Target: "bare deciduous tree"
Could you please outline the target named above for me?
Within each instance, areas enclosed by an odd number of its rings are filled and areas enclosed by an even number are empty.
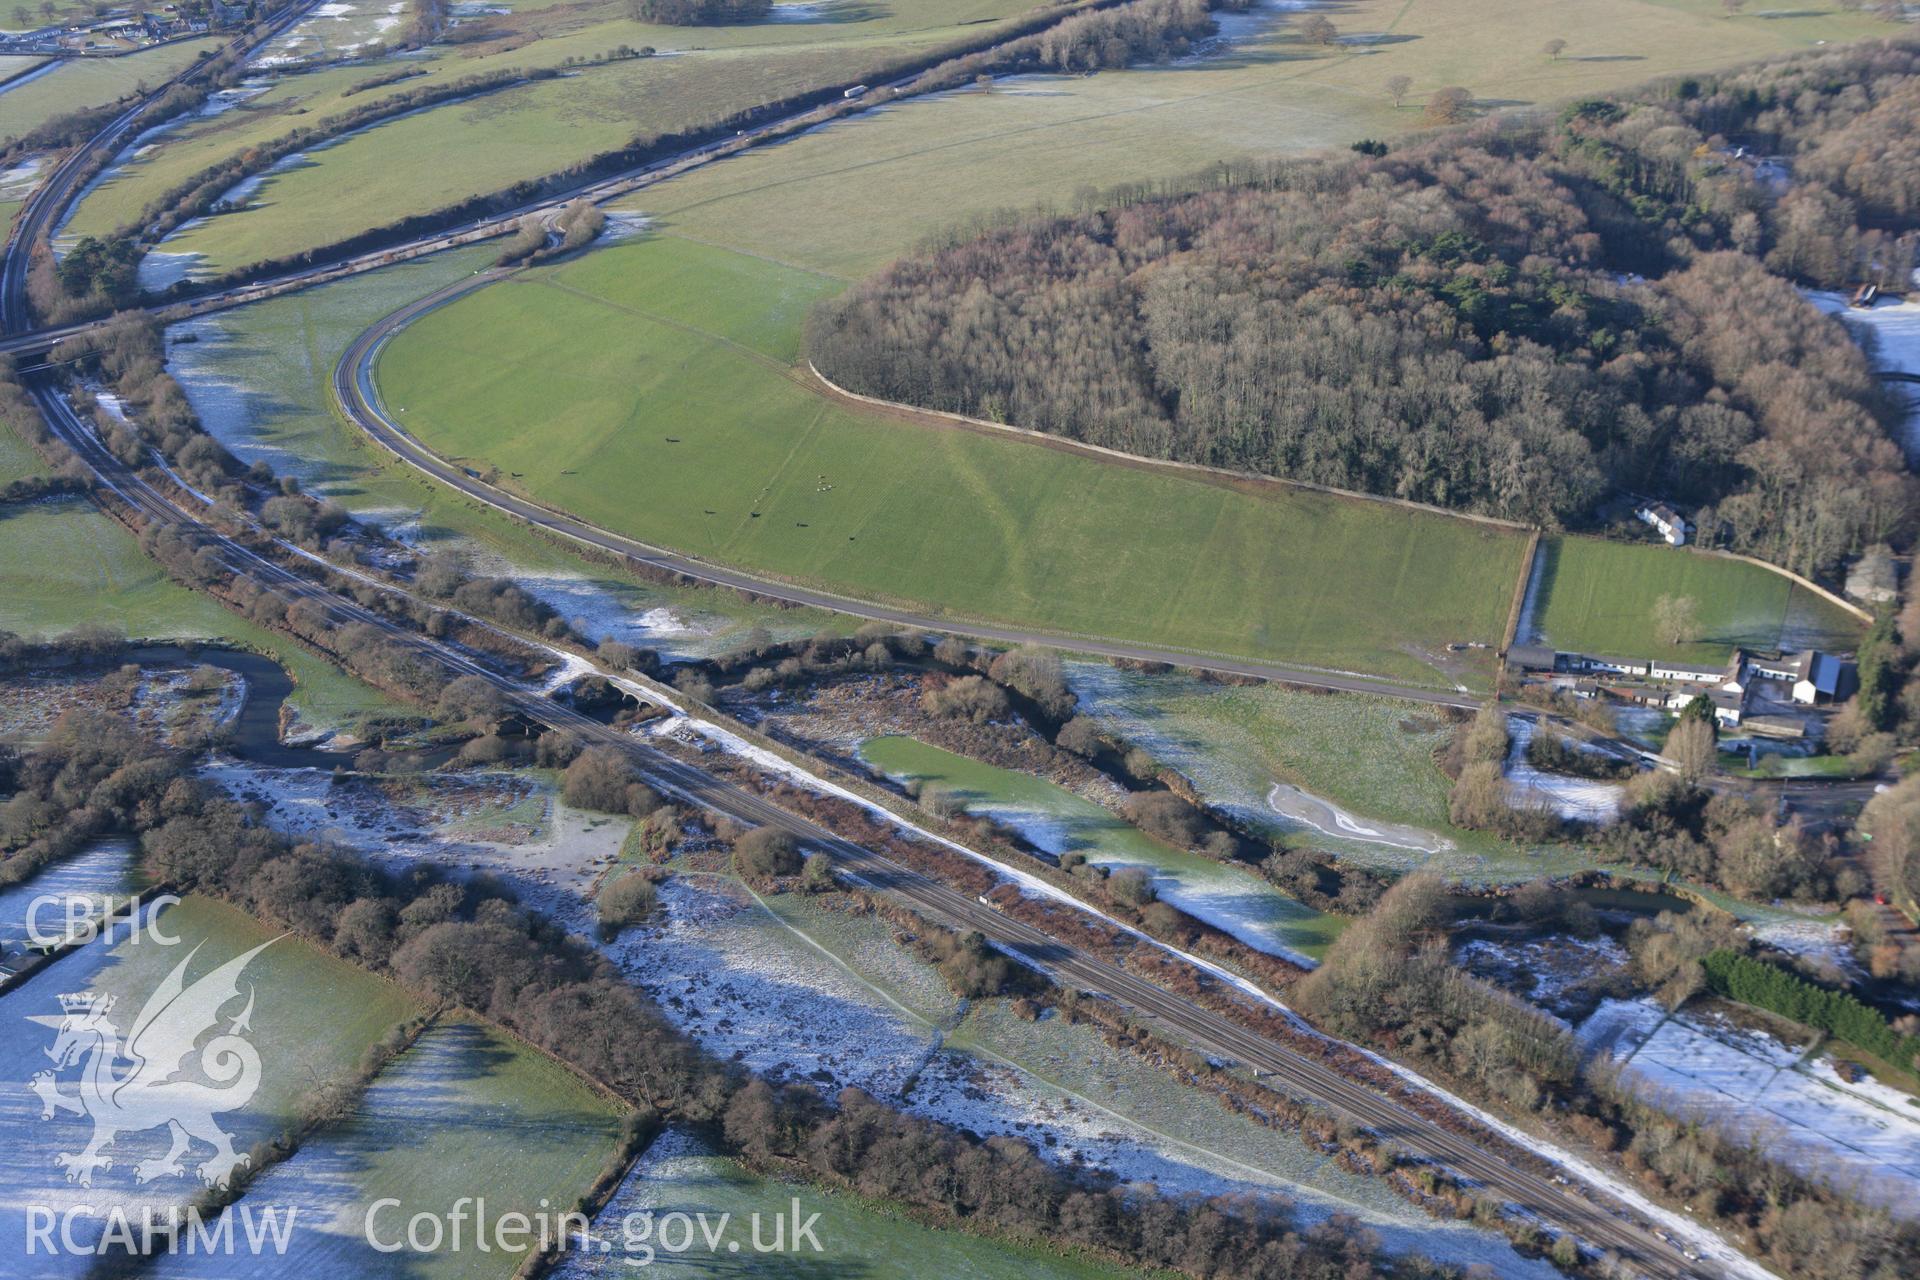
[[[1714,729],[1704,721],[1688,718],[1677,723],[1666,740],[1664,754],[1675,766],[1682,778],[1690,782],[1697,782],[1711,774],[1717,765],[1718,749]]]

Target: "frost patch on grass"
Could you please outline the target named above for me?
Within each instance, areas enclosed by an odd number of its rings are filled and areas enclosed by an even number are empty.
[[[1174,61],[1175,66],[1191,65],[1232,52],[1235,46],[1269,33],[1284,15],[1312,7],[1315,0],[1258,0],[1242,12],[1217,11],[1212,15],[1217,30],[1213,35],[1195,43],[1191,54]]]
[[[1331,836],[1432,853],[1454,848],[1452,841],[1418,829],[1360,819],[1330,802],[1289,784],[1277,783],[1267,793],[1267,807],[1279,815]]]
[[[1112,724],[1127,740],[1185,775],[1208,801],[1257,830],[1338,840],[1347,848],[1388,854],[1398,866],[1418,863],[1397,855],[1451,852],[1455,842],[1425,826],[1383,819],[1352,802],[1341,803],[1280,777],[1276,760],[1341,752],[1341,758],[1366,761],[1354,774],[1355,788],[1397,793],[1387,810],[1416,810],[1444,818],[1445,779],[1431,763],[1431,749],[1445,725],[1438,721],[1432,731],[1409,734],[1396,726],[1419,714],[1401,704],[1356,696],[1307,694],[1268,686],[1235,689],[1205,684],[1186,676],[1130,674],[1105,663],[1066,663],[1067,682],[1079,698],[1079,714]],[[1404,754],[1371,749],[1384,739],[1410,748]]]
[[[606,220],[600,238],[601,243],[615,243],[635,238],[645,233],[653,224],[653,218],[647,214],[633,211],[609,210],[606,214]]]
[[[1625,949],[1614,939],[1604,936],[1586,939],[1558,935],[1515,942],[1480,938],[1467,941],[1456,950],[1457,962],[1476,976],[1495,982],[1564,1021],[1593,1004],[1593,986],[1625,971],[1630,959]]]
[[[1542,572],[1547,552],[1544,543],[1536,547],[1528,567],[1529,576],[1515,632],[1515,642],[1523,644],[1541,644],[1543,639],[1539,624],[1539,610],[1541,589],[1546,575]]]
[[[0,200],[24,200],[38,184],[44,157],[39,154],[32,154],[21,159],[12,166],[0,172]],[[49,67],[59,65],[50,62]]]
[[[1856,339],[1869,347],[1873,363],[1879,368],[1920,375],[1920,300],[1894,301],[1883,299],[1867,310],[1850,307],[1848,295],[1807,290],[1805,297],[1823,312],[1836,316]],[[1896,385],[1889,389],[1905,397],[1909,407],[1901,442],[1911,462],[1920,462],[1920,387]],[[1920,286],[1920,272],[1915,272],[1915,283]]]
[[[604,949],[628,977],[644,987],[673,1022],[717,1056],[740,1062],[758,1072],[806,1079],[832,1090],[852,1084],[882,1098],[896,1098],[932,1049],[931,1029],[911,1027],[873,992],[808,950],[800,940],[768,930],[762,910],[742,887],[701,877],[678,876],[660,887],[659,921],[630,929]]]
[[[154,248],[147,251],[141,258],[136,268],[136,280],[141,291],[151,293],[162,293],[178,283],[195,279],[205,255],[196,251],[176,252]]]
[[[1874,1083],[1848,1084],[1825,1061],[1802,1063],[1807,1046],[1789,1045],[1765,1033],[1737,1027],[1715,1013],[1685,1013],[1668,1016],[1649,1001],[1608,1003],[1579,1032],[1583,1045],[1611,1054],[1678,1111],[1766,1145],[1785,1162],[1807,1173],[1825,1177],[1905,1216],[1920,1216],[1920,1108],[1908,1095]]]
[[[394,10],[384,5],[335,0],[317,7],[306,18],[270,44],[251,60],[249,67],[267,70],[326,56],[348,54],[364,47],[374,35],[395,25],[387,18]]]
[[[109,840],[49,866],[26,881],[0,889],[0,953],[11,954],[21,949],[29,939],[29,915],[42,900],[82,898],[103,900],[130,892],[133,887],[133,849],[127,840]],[[35,924],[42,934],[64,928],[65,911],[57,904],[40,906]]]
[[[1250,868],[1232,866],[1156,841],[1099,805],[1045,779],[980,763],[908,737],[886,736],[862,744],[861,758],[899,780],[915,779],[947,786],[966,798],[969,810],[1007,824],[1040,850],[1057,859],[1071,852],[1111,871],[1137,867],[1148,872],[1157,897],[1262,952],[1311,967],[1316,963],[1302,948],[1323,946],[1337,929],[1329,919],[1280,892]]]
[[[1836,921],[1794,919],[1790,917],[1762,919],[1751,925],[1752,936],[1758,941],[1784,952],[1824,962],[1843,972],[1859,974],[1860,970],[1843,925]]]
[[[1601,823],[1610,822],[1616,818],[1626,788],[1621,784],[1541,771],[1528,762],[1526,752],[1536,727],[1532,721],[1509,717],[1508,724],[1512,744],[1505,770],[1512,801],[1517,805],[1546,804],[1562,817]]]

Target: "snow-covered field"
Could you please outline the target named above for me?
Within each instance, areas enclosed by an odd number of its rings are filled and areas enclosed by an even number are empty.
[[[299,23],[256,55],[250,66],[267,70],[310,59],[336,58],[351,55],[380,40],[401,24],[407,0],[335,0],[318,6],[307,19]]]
[[[1505,770],[1513,802],[1517,805],[1544,804],[1563,817],[1593,822],[1607,822],[1616,818],[1625,787],[1621,784],[1541,771],[1528,762],[1526,751],[1535,730],[1534,722],[1509,716],[1508,725],[1512,745]]]
[[[88,1115],[59,1112],[43,1119],[41,1101],[28,1085],[33,1076],[54,1066],[46,1054],[61,1020],[60,994],[86,990],[118,962],[115,953],[97,943],[64,958],[0,998],[0,1022],[8,1031],[0,1040],[0,1139],[5,1141],[10,1157],[0,1164],[0,1253],[7,1275],[25,1264],[29,1206],[44,1206],[61,1215],[74,1211],[75,1237],[90,1244],[104,1232],[106,1216],[117,1210],[138,1219],[144,1211],[164,1216],[169,1206],[181,1204],[197,1190],[197,1184],[166,1177],[142,1185],[135,1180],[135,1161],[163,1156],[169,1143],[160,1131],[124,1134],[115,1142],[113,1167],[94,1172],[91,1188],[71,1183],[53,1158],[56,1153],[79,1153],[86,1145],[94,1127]],[[30,1259],[35,1280],[88,1276],[93,1258],[77,1251]],[[67,1071],[64,1092],[74,1094],[73,1071]]]
[[[651,992],[673,1020],[710,1050],[760,1070],[811,1080],[828,1092],[851,1083],[911,1111],[987,1136],[1003,1134],[1028,1140],[1053,1160],[1074,1160],[1174,1192],[1284,1194],[1310,1222],[1336,1212],[1357,1212],[1393,1246],[1467,1263],[1486,1262],[1500,1275],[1545,1275],[1491,1237],[1450,1225],[1440,1229],[1378,1184],[1355,1178],[1302,1148],[1291,1134],[1271,1134],[1222,1113],[1203,1097],[1189,1096],[1155,1129],[1133,1117],[1152,1106],[1153,1068],[1119,1059],[1086,1029],[1074,1028],[1076,1065],[1091,1078],[1120,1081],[1113,1094],[1095,1100],[992,1054],[943,1048],[957,1025],[976,1041],[980,1030],[962,1022],[967,1011],[932,974],[892,942],[883,923],[862,917],[810,923],[805,937],[778,922],[737,885],[714,878],[681,876],[668,882],[660,896],[664,919],[627,932],[607,949],[625,973]],[[644,1178],[629,1176],[603,1221],[650,1206]],[[810,940],[815,932],[831,937],[838,960]]]
[[[1755,920],[1749,928],[1756,940],[1785,952],[1814,959],[1843,973],[1864,976],[1851,944],[1849,931],[1842,922],[1830,919],[1799,919],[1784,914]]]
[[[1879,368],[1920,375],[1920,294],[1899,302],[1883,300],[1867,310],[1849,307],[1847,294],[1809,291],[1806,295],[1815,306],[1838,317],[1858,339],[1870,335],[1873,363]],[[1902,442],[1910,461],[1920,462],[1920,386],[1893,384],[1892,391],[1905,397],[1910,407]],[[1920,287],[1920,272],[1916,272],[1915,284]]]
[[[1020,1135],[1056,1159],[1082,1159],[1126,1179],[1199,1192],[1278,1190],[1297,1202],[1309,1221],[1337,1212],[1359,1212],[1395,1246],[1492,1266],[1500,1275],[1547,1277],[1549,1273],[1515,1257],[1503,1242],[1468,1227],[1438,1227],[1376,1183],[1354,1178],[1304,1149],[1291,1135],[1272,1135],[1224,1114],[1204,1122],[1245,1130],[1231,1156],[1186,1137],[1215,1104],[1190,1096],[1151,1129],[1121,1111],[1141,1096],[1138,1082],[1099,1102],[992,1055],[945,1049],[942,1042],[967,1012],[930,970],[894,943],[882,922],[857,917],[812,919],[804,934],[788,927],[731,880],[686,874],[663,885],[660,916],[605,947],[610,957],[708,1050],[763,1070],[812,1081],[828,1092],[849,1084],[982,1134]],[[343,840],[391,864],[417,860],[491,870],[509,877],[528,902],[584,936],[592,932],[586,896],[622,824],[610,824],[592,855],[565,858],[549,847],[526,851],[457,839],[423,828],[415,816],[355,800],[318,770],[275,771],[219,760],[205,771],[237,792],[267,804],[273,825]],[[1076,1067],[1110,1052],[1084,1029],[1071,1029],[1087,1039],[1073,1055]],[[1126,1063],[1138,1079],[1157,1079],[1151,1066]]]
[[[44,161],[44,156],[33,154],[24,157],[0,173],[0,200],[22,200],[37,186]],[[60,65],[56,62],[48,62],[48,68]]]
[[[290,1159],[270,1169],[250,1187],[243,1204],[293,1216],[290,1248],[266,1267],[248,1251],[180,1253],[159,1259],[146,1274],[177,1280],[252,1280],[262,1274],[304,1280],[404,1280],[424,1276],[509,1280],[519,1259],[513,1253],[477,1246],[471,1220],[457,1241],[450,1230],[437,1248],[385,1252],[368,1241],[368,1215],[382,1199],[396,1201],[372,1220],[381,1243],[404,1241],[407,1221],[415,1213],[446,1215],[460,1206],[460,1197],[484,1195],[489,1222],[554,1204],[556,1213],[584,1189],[598,1163],[616,1147],[617,1119],[562,1068],[471,1023],[442,1020],[374,1080],[349,1118],[310,1137]]]
[[[1870,1079],[1856,1084],[1843,1081],[1824,1058],[1805,1062],[1806,1046],[1787,1045],[1767,1034],[1738,1028],[1715,1014],[1667,1014],[1650,1000],[1606,1002],[1578,1031],[1584,1049],[1609,1052],[1680,1111],[1755,1138],[1800,1169],[1829,1177],[1903,1214],[1920,1216],[1920,1102]]]
[[[1474,974],[1495,982],[1559,1018],[1575,1016],[1593,1002],[1592,988],[1624,970],[1630,959],[1621,944],[1606,936],[1587,939],[1557,935],[1515,942],[1474,939],[1460,945],[1455,955],[1460,964]]]
[[[34,923],[43,935],[64,928],[65,902],[71,899],[102,900],[132,891],[132,847],[123,840],[108,840],[49,867],[25,882],[0,889],[0,954],[17,951],[29,938],[29,915],[35,915]]]

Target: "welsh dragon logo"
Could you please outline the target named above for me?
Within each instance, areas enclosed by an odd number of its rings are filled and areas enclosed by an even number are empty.
[[[35,1074],[30,1085],[43,1104],[43,1120],[63,1111],[92,1118],[93,1135],[82,1151],[55,1154],[69,1181],[88,1188],[96,1171],[113,1167],[108,1151],[119,1135],[164,1127],[170,1131],[170,1148],[164,1156],[138,1161],[134,1174],[140,1183],[184,1172],[183,1160],[198,1141],[213,1151],[195,1170],[206,1186],[224,1188],[251,1157],[234,1150],[232,1139],[213,1116],[244,1108],[261,1082],[261,1058],[246,1037],[255,1000],[249,985],[245,1005],[221,1032],[222,1009],[241,996],[240,975],[270,941],[241,954],[188,985],[184,976],[199,947],[189,953],[145,1001],[124,1041],[110,1016],[115,1000],[90,993],[63,995],[55,1042],[45,1051],[56,1067]],[[82,1063],[77,1095],[60,1091],[58,1074]],[[203,1046],[200,1042],[208,1031],[217,1031]],[[186,1074],[197,1064],[197,1079]]]

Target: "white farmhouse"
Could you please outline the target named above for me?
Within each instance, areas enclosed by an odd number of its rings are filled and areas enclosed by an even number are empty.
[[[1688,522],[1677,512],[1665,504],[1647,504],[1636,509],[1637,517],[1657,530],[1668,545],[1677,547],[1685,544],[1690,530]]]

